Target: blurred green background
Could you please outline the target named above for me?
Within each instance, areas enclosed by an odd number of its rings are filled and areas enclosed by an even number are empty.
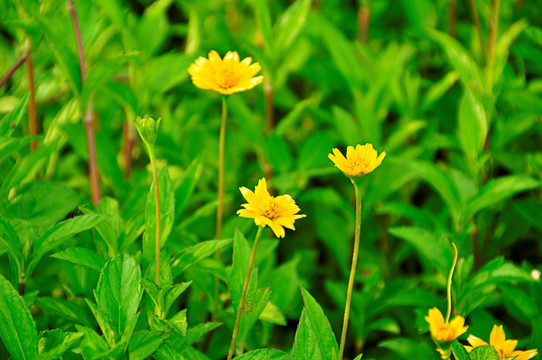
[[[107,258],[125,251],[139,259],[151,175],[144,149],[131,124],[139,114],[163,118],[156,148],[159,167],[169,172],[168,196],[174,203],[166,249],[175,259],[184,249],[214,237],[221,100],[218,94],[194,87],[186,69],[196,58],[216,49],[222,56],[230,49],[261,64],[265,82],[252,90],[230,96],[226,150],[224,239],[232,238],[237,228],[252,242],[257,227],[234,214],[243,202],[239,186],[254,187],[260,177],[267,176],[276,194],[290,193],[306,216],[280,242],[268,231],[257,260],[260,287],[270,286],[276,310],[258,323],[247,341],[247,349],[270,347],[290,351],[303,304],[299,286],[307,288],[323,308],[336,334],[340,331],[354,228],[353,190],[349,182],[326,157],[333,147],[370,143],[387,155],[382,165],[364,180],[361,250],[346,353],[365,353],[364,359],[435,359],[435,354],[423,317],[433,305],[445,310],[445,286],[452,259],[451,240],[459,246],[460,261],[454,279],[454,312],[468,317],[469,331],[487,340],[492,325],[502,323],[521,348],[542,348],[542,286],[530,276],[533,269],[542,270],[542,78],[542,1],[502,0],[230,1],[149,1],[97,0],[75,1],[88,69],[87,80],[82,83],[72,21],[64,1],[3,0],[0,5],[0,74],[5,74],[27,49],[31,49],[38,123],[38,151],[30,152],[25,101],[29,86],[24,65],[0,88],[0,114],[21,110],[22,120],[10,130],[5,116],[0,141],[0,212],[20,234],[30,237],[60,220],[91,210],[85,131],[81,118],[87,103],[92,102],[102,197],[107,198],[98,212],[118,216],[119,241],[114,248],[94,230],[73,237],[52,252],[75,246],[92,249]],[[26,284],[27,292],[39,290],[39,297],[67,300],[94,323],[83,298],[91,296],[99,273],[44,255]],[[189,327],[210,320],[214,274],[225,274],[231,262],[231,247],[225,247],[218,261],[212,255],[174,276],[178,279],[194,281],[177,306],[188,308]],[[57,315],[45,301],[36,301],[31,309],[39,330],[58,328],[73,332],[76,320]],[[204,341],[193,346],[213,360],[224,356],[232,329],[222,325],[206,345]],[[5,249],[0,251],[0,273],[17,283]],[[228,286],[221,281],[222,304],[228,307]],[[133,145],[132,164],[125,154]]]

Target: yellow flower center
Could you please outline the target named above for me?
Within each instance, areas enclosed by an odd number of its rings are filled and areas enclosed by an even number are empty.
[[[218,86],[223,89],[227,89],[232,87],[236,85],[238,81],[235,75],[235,72],[230,69],[224,68],[216,72],[215,79]]]
[[[456,332],[457,334],[457,329],[453,327],[449,324],[445,324],[439,328],[438,332],[435,336],[436,339],[440,341],[450,342],[454,340],[457,337]]]
[[[358,166],[362,165],[365,169],[369,164],[369,161],[365,161],[361,159],[351,160],[353,159],[346,159],[348,160],[346,165],[351,171],[352,172],[356,171]]]
[[[268,202],[261,207],[261,211],[262,215],[271,220],[275,220],[279,217],[278,206],[272,197]]]

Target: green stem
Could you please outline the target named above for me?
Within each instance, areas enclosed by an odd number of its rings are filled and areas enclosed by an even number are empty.
[[[216,239],[220,239],[221,237],[222,226],[223,210],[224,177],[224,159],[225,139],[226,131],[227,109],[227,103],[226,96],[223,96],[222,101],[222,115],[219,138],[219,165],[218,188],[218,206],[217,211],[216,234]]]
[[[458,251],[456,245],[452,241],[452,245],[454,249],[454,257],[452,265],[448,279],[447,288],[447,297],[448,305],[446,318],[445,322],[448,323],[451,315],[452,305],[451,291],[452,279],[456,264],[457,264],[458,255]]]
[[[485,60],[485,54],[483,40],[482,32],[478,12],[476,5],[475,0],[469,0],[470,8],[471,13],[477,34],[479,44],[480,48],[480,52],[482,61],[483,63]]]
[[[227,360],[231,360],[233,356],[235,349],[238,332],[243,308],[244,308],[245,300],[250,280],[251,274],[255,259],[257,250],[263,227],[259,227],[255,240],[253,245],[247,273],[244,284],[239,305],[237,311],[236,319],[233,331],[233,333]]]
[[[161,239],[161,227],[160,204],[160,199],[158,177],[157,172],[155,155],[154,150],[151,146],[148,146],[149,155],[151,164],[154,185],[155,193],[155,202],[156,224],[155,247],[155,282],[160,288],[160,261]]]
[[[491,17],[489,27],[488,45],[487,54],[488,58],[487,67],[487,91],[492,93],[493,88],[494,74],[495,52],[496,38],[497,38],[499,22],[500,4],[500,0],[491,0],[492,7]]]
[[[357,180],[352,180],[355,189],[356,205],[356,223],[354,244],[352,262],[348,286],[343,323],[340,346],[339,353],[339,360],[342,360],[344,353],[345,344],[349,317],[352,294],[359,252],[359,248],[361,225],[362,196],[360,186]]]
[[[225,144],[227,112],[228,112],[227,105],[227,100],[226,96],[222,96],[222,114],[219,138],[219,157],[218,192],[218,200],[216,220],[216,232],[215,239],[221,239],[222,228],[223,210],[224,184],[224,160]],[[216,316],[219,311],[219,296],[220,286],[218,277],[215,277],[214,292],[214,312]],[[220,259],[221,253],[222,252],[218,251],[215,254],[216,259]]]

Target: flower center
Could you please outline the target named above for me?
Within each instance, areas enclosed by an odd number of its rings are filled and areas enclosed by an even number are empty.
[[[232,87],[236,85],[238,81],[235,75],[234,71],[231,71],[233,70],[226,68],[224,68],[218,71],[217,71],[215,76],[215,80],[218,86],[223,89],[227,89]]]
[[[272,197],[269,202],[262,206],[261,211],[262,215],[271,220],[274,220],[279,217],[278,206]]]
[[[448,324],[444,324],[443,326],[439,328],[438,335],[439,336],[436,336],[437,340],[441,340],[444,341],[449,342],[453,341],[456,337],[456,329]]]
[[[357,167],[361,165],[365,168],[369,165],[368,163],[370,162],[366,161],[365,161],[361,159],[357,159],[355,160],[349,160],[347,164],[347,165],[352,171],[356,169]]]

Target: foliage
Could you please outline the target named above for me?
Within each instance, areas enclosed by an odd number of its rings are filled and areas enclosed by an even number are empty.
[[[451,286],[453,313],[467,318],[468,332],[451,345],[456,360],[498,359],[494,347],[479,347],[468,354],[463,347],[468,334],[488,334],[494,324],[502,324],[521,349],[542,349],[542,286],[540,282],[542,225],[542,7],[540,1],[317,0],[273,1],[104,0],[74,1],[87,65],[86,77],[82,77],[73,21],[63,0],[9,0],[0,2],[0,76],[6,73],[29,48],[33,63],[34,95],[39,123],[37,135],[30,135],[28,110],[34,108],[25,65],[16,70],[0,90],[0,359],[35,359],[221,359],[226,357],[256,229],[251,221],[234,215],[244,200],[237,188],[252,185],[265,175],[276,194],[290,194],[306,216],[280,241],[267,229],[261,238],[240,327],[237,359],[337,359],[354,229],[353,193],[349,182],[327,157],[332,149],[368,143],[387,154],[381,165],[362,181],[363,204],[360,252],[345,355],[349,359],[439,359],[424,319],[430,307],[445,309],[447,280],[453,260],[452,242],[458,246],[459,258]],[[224,220],[221,240],[215,237],[220,95],[194,87],[186,69],[198,56],[205,56],[214,49],[222,56],[231,50],[262,64],[263,85],[228,97],[228,130],[226,134]],[[161,204],[161,267],[156,266],[154,254],[156,233],[155,190],[144,143],[138,140],[133,121],[148,114],[162,118],[154,147]],[[89,153],[83,115],[92,108],[101,199],[98,205],[92,204],[88,169]],[[155,283],[155,267],[160,269],[160,284]],[[495,27],[495,3],[501,3]],[[471,3],[480,19],[477,26]],[[37,140],[37,151],[28,146]]]

